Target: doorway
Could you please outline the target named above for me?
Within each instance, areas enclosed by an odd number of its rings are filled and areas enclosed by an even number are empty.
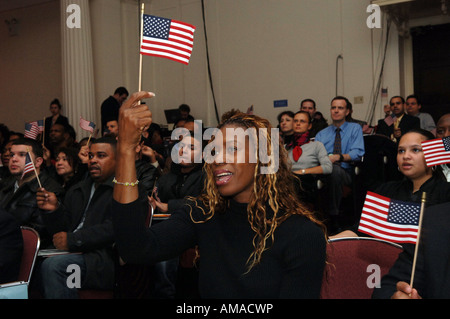
[[[439,25],[434,25],[415,27],[409,30],[412,38],[413,54],[414,88],[414,92],[421,99],[422,107],[422,111],[431,114],[436,123],[443,114],[450,112],[450,24],[443,24]]]

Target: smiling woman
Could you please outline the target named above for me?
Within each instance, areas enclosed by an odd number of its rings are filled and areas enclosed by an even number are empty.
[[[145,199],[140,198],[137,188],[115,184],[113,207],[113,221],[119,254],[125,262],[151,264],[177,256],[190,247],[198,245],[200,253],[199,291],[202,298],[319,298],[326,257],[326,235],[324,227],[303,205],[295,195],[293,180],[283,146],[277,143],[278,150],[272,149],[272,134],[270,122],[257,116],[231,111],[223,116],[218,129],[222,131],[225,138],[216,142],[217,154],[214,161],[206,162],[205,169],[207,176],[203,193],[199,197],[187,199],[185,206],[171,214],[169,219],[148,229],[142,224],[142,215],[148,211]],[[134,157],[130,151],[139,140],[140,126],[151,121],[151,114],[148,109],[137,105],[138,100],[153,96],[149,93],[141,92],[133,95],[121,108],[119,122],[118,160],[116,174],[122,181],[135,179]],[[269,165],[259,158],[260,138],[269,155],[279,151],[279,166],[275,173],[261,174],[262,170]],[[250,134],[241,140],[226,135],[227,129],[239,130],[254,129],[256,141],[252,144]],[[261,137],[259,128],[267,130],[267,135]],[[250,160],[255,153],[255,161]]]

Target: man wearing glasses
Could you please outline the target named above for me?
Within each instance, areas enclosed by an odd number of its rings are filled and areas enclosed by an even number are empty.
[[[405,101],[403,97],[399,96],[395,96],[390,99],[390,108],[386,110],[386,118],[378,121],[377,134],[385,135],[395,142],[397,142],[403,134],[407,133],[411,129],[420,129],[420,119],[416,117],[409,115],[405,113]]]

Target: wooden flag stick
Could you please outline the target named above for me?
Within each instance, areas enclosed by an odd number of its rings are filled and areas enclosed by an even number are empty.
[[[45,143],[45,118],[44,116],[43,125],[42,140],[42,144],[44,147]]]
[[[38,175],[33,161],[33,157],[31,155],[29,148],[27,148],[27,151],[30,158],[31,162],[32,165],[40,188],[42,188],[42,186]]]
[[[144,22],[143,19],[144,15],[144,11],[145,3],[142,3],[141,7],[141,11],[140,30],[140,44],[139,51],[141,51],[141,49],[143,38],[143,26]],[[141,53],[139,53],[140,57],[139,68],[139,86],[138,91],[139,93],[142,89],[142,70],[143,58]],[[140,100],[138,103],[140,104]]]
[[[420,241],[420,237],[422,225],[423,216],[425,208],[426,196],[426,192],[423,192],[422,195],[421,212],[420,210],[419,224],[418,228],[417,239],[415,247],[414,259],[413,260],[412,273],[410,283],[411,288],[413,288],[414,278],[418,252],[418,249]]]
[[[86,145],[89,147],[89,145],[92,135],[92,133],[90,133],[88,140]]]

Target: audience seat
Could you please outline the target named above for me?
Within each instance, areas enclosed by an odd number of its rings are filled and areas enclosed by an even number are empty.
[[[378,239],[366,237],[349,237],[329,240],[327,251],[328,262],[325,269],[324,274],[321,292],[321,299],[370,299],[374,289],[374,287],[389,270],[396,260],[402,249],[401,245]]]
[[[24,226],[21,226],[21,229],[24,243],[23,248],[22,260],[19,275],[18,281],[22,281],[29,284],[35,264],[40,245],[40,237],[36,230],[32,228]]]

